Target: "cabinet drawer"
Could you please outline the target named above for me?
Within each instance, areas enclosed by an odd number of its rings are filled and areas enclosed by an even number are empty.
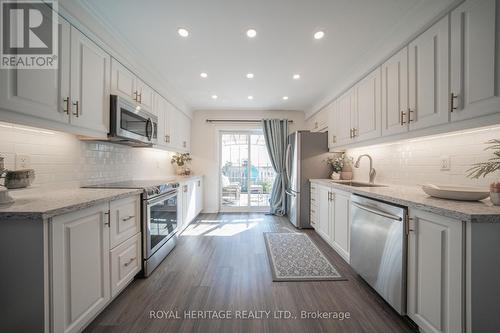
[[[127,198],[111,202],[110,207],[110,247],[112,248],[116,246],[140,231],[141,210],[140,209],[140,196],[135,196],[133,197]]]
[[[111,275],[111,296],[114,297],[128,284],[141,269],[141,233],[138,233],[110,251]]]

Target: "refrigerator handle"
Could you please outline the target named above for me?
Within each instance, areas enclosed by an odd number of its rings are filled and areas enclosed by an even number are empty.
[[[286,187],[288,188],[288,186],[290,183],[290,158],[291,144],[288,144],[286,150],[285,162],[285,166],[286,178],[288,183]]]

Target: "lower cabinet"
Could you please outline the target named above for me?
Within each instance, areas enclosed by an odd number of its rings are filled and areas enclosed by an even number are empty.
[[[318,208],[317,201],[318,203],[317,185],[313,183],[310,186],[310,224],[312,228],[316,229],[317,227],[317,222],[318,220],[317,216]]]
[[[350,231],[350,194],[342,191],[336,190],[328,186],[320,184],[313,184],[316,193],[313,198],[313,193],[311,193],[311,223],[315,220],[313,225],[317,233],[334,248],[339,255],[349,263]],[[315,210],[315,214],[312,213],[313,208]]]
[[[180,183],[180,194],[178,199],[180,204],[179,214],[178,233],[182,232],[196,217],[203,209],[203,177],[198,177]]]
[[[409,209],[410,227],[408,241],[408,275],[407,279],[408,285],[408,316],[419,326],[421,331],[431,333],[463,332],[463,303],[464,299],[463,288],[463,273],[464,269],[463,246],[463,222],[426,212]]]
[[[52,218],[49,235],[49,254],[51,266],[51,281],[50,285],[51,305],[50,311],[51,331],[56,332],[80,332],[134,277],[140,271],[142,254],[141,249],[140,219],[138,215],[139,195]],[[134,221],[134,225],[112,221],[112,217],[118,217],[122,222]],[[131,230],[136,232],[121,241],[121,235],[127,234]],[[130,212],[134,212],[133,218],[129,218]],[[113,223],[119,226],[112,229]],[[123,234],[120,230],[129,230]],[[111,247],[116,241],[116,246]]]

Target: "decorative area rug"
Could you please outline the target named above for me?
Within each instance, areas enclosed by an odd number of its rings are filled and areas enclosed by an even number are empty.
[[[269,260],[273,277],[273,281],[313,281],[336,280],[346,280],[338,272],[334,266],[330,263],[319,249],[306,234],[300,233],[287,233],[265,232],[264,236]]]

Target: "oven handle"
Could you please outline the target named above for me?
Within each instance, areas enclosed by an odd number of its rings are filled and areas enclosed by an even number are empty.
[[[151,205],[171,198],[178,195],[178,190],[174,190],[176,191],[169,192],[159,196],[149,199],[146,200],[147,205]]]

